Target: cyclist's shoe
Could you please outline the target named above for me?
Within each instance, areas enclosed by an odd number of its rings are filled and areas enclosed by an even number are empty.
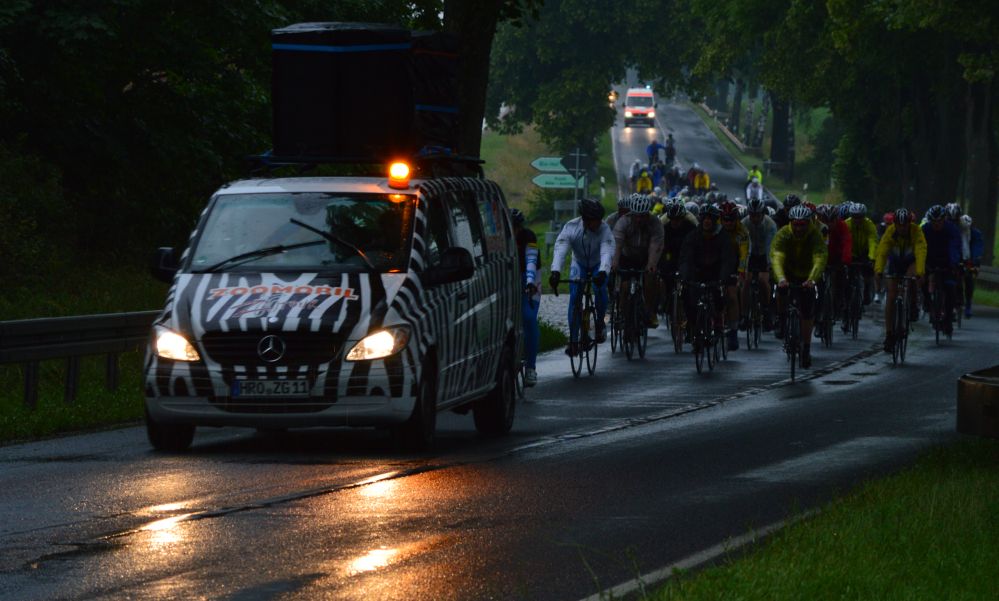
[[[747,316],[742,316],[739,321],[738,328],[741,331],[746,331],[749,326],[749,320]]]
[[[727,346],[729,351],[739,350],[739,338],[738,333],[735,329],[727,331]]]
[[[780,324],[777,324],[774,329],[774,334],[775,338],[779,340],[783,340],[785,336],[784,333],[783,329]]]
[[[647,323],[647,327],[651,329],[656,329],[659,325],[659,321],[657,316],[653,314],[648,318]]]
[[[525,387],[534,387],[537,383],[537,376],[536,369],[530,368],[526,368],[524,382]]]
[[[768,315],[764,315],[762,325],[764,332],[770,332],[774,330],[774,324],[772,318]]]
[[[892,353],[894,348],[894,337],[890,335],[886,335],[883,345],[883,350],[887,353]]]
[[[802,368],[806,369],[810,368],[812,363],[810,353],[810,348],[804,347],[801,352],[800,364]]]
[[[848,320],[844,319],[842,323],[841,328],[842,332],[845,334],[849,333],[850,329],[850,325]]]
[[[873,302],[876,304],[881,304],[881,297],[880,293],[875,293],[873,296]]]
[[[969,306],[965,308],[964,312],[964,316],[967,320],[972,318],[972,311],[970,306]]]
[[[601,322],[596,323],[596,332],[595,339],[597,343],[602,343],[606,342],[605,325]]]
[[[567,346],[565,350],[565,354],[572,356],[578,356],[580,353],[580,344],[577,342],[570,342]]]
[[[817,324],[813,327],[813,336],[818,339],[822,339],[823,337],[823,330],[821,326]]]

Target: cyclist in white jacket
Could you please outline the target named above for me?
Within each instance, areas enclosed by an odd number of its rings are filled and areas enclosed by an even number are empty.
[[[596,329],[596,342],[604,342],[606,338],[604,331],[604,318],[608,301],[607,278],[614,252],[614,238],[608,225],[602,221],[604,210],[598,200],[582,199],[578,206],[580,216],[571,220],[564,225],[555,242],[549,282],[556,295],[560,277],[560,272],[566,256],[571,248],[572,258],[569,279],[576,280],[592,276],[595,306],[597,312]],[[579,284],[570,284],[568,319],[570,330],[570,341],[567,353],[576,353],[580,325],[573,314],[573,308],[580,292]]]

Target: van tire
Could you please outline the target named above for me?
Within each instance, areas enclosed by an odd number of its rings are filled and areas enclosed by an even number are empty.
[[[145,419],[148,439],[155,450],[165,452],[182,452],[187,450],[193,442],[196,427],[191,424],[173,424],[154,421],[146,408],[145,413]]]
[[[497,371],[495,386],[487,395],[475,402],[473,409],[473,415],[476,429],[483,435],[496,436],[508,433],[512,427],[515,413],[516,394],[515,375],[513,368],[512,353],[508,346],[503,351]]]
[[[429,450],[434,446],[435,438],[437,410],[435,393],[435,389],[432,379],[428,374],[433,373],[436,369],[434,365],[425,363],[422,377],[418,387],[417,399],[412,413],[406,422],[393,428],[393,435],[399,444],[408,450],[419,451]]]

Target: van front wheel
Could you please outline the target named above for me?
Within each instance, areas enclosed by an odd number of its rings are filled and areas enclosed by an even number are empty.
[[[196,427],[190,424],[174,424],[158,422],[152,419],[146,408],[145,417],[148,439],[155,450],[169,452],[181,452],[187,450],[192,443]]]
[[[512,362],[512,354],[509,349],[505,349],[502,355],[498,369],[494,388],[484,397],[475,402],[473,409],[473,415],[476,428],[482,435],[502,435],[510,431],[514,419],[516,395],[515,390],[515,375]]]
[[[419,384],[417,400],[412,413],[407,421],[393,429],[393,433],[399,443],[407,449],[415,451],[430,450],[434,445],[435,439],[437,408],[434,388],[429,373],[431,369],[436,369],[429,364],[425,368]]]

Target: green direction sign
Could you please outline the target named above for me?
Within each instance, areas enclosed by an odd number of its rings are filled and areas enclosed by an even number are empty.
[[[561,157],[539,157],[531,162],[531,166],[540,171],[544,172],[567,173],[566,168],[561,163]]]
[[[571,189],[583,186],[584,181],[583,177],[577,180],[567,173],[544,173],[533,178],[532,182],[536,185],[542,188],[566,188]]]

